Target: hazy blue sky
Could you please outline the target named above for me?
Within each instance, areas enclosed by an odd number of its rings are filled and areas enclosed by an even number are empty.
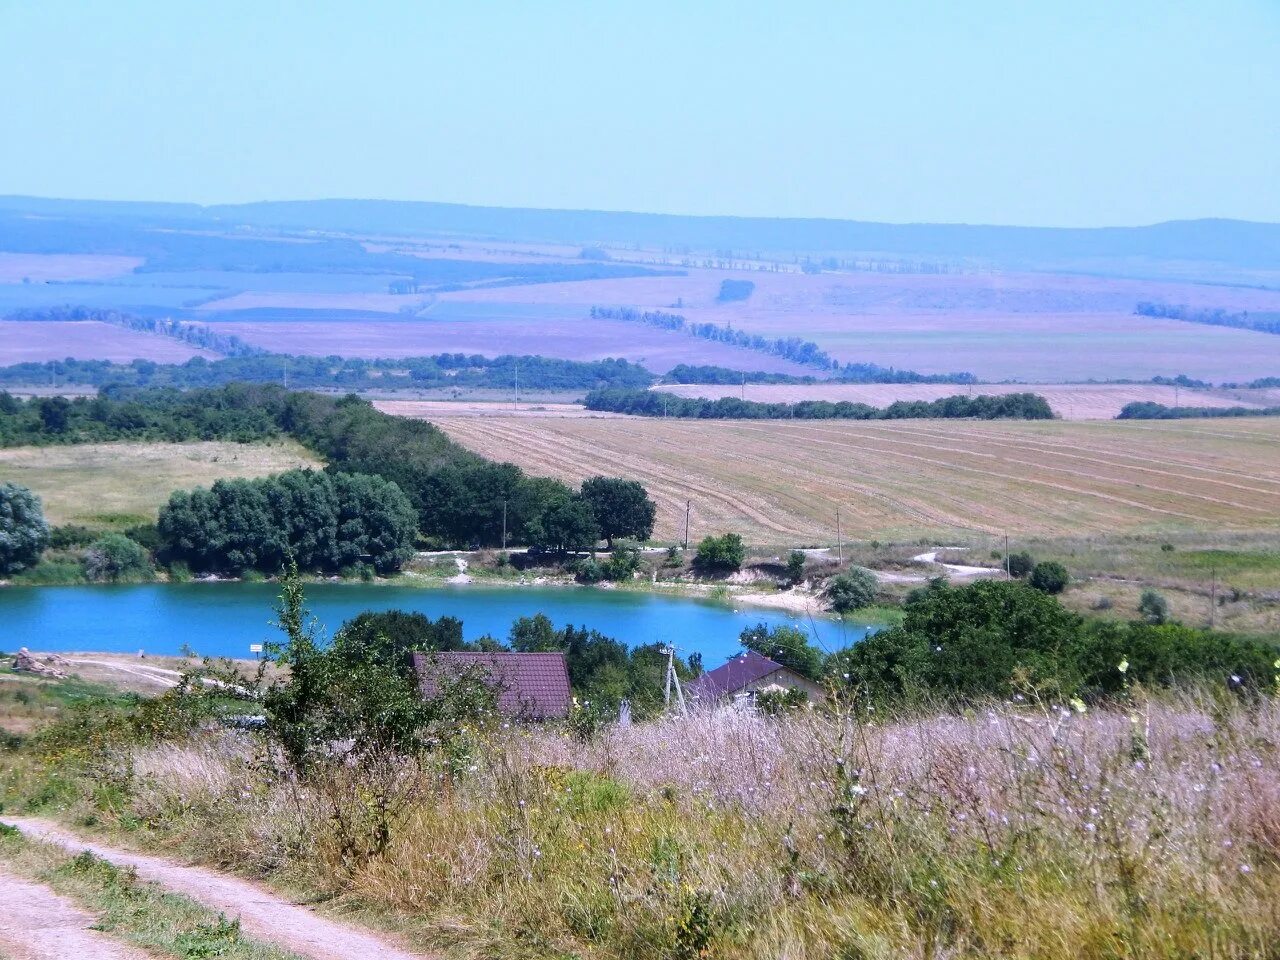
[[[1097,225],[1216,215],[1280,222],[1280,3],[1275,0],[973,0],[586,2],[233,2],[0,0],[0,193],[210,202],[342,196],[453,201],[481,204],[919,221]]]

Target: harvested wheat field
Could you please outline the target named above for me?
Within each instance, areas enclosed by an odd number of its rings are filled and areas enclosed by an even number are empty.
[[[673,540],[682,535],[686,498],[693,501],[693,538],[731,529],[764,546],[835,541],[834,510],[840,504],[845,535],[854,538],[954,537],[1000,534],[1052,536],[1174,531],[1276,529],[1280,524],[1280,418],[1219,421],[1003,422],[959,421],[826,422],[670,421],[657,419],[487,418],[439,418],[435,422],[461,443],[494,459],[514,461],[532,472],[578,481],[598,473],[640,479],[659,505],[656,538]]]
[[[1143,401],[1174,405],[1220,408],[1240,406],[1258,408],[1266,405],[1261,398],[1245,398],[1250,391],[1238,391],[1232,396],[1201,390],[1192,390],[1154,384],[985,384],[966,385],[944,384],[818,384],[792,385],[713,385],[677,384],[660,386],[655,389],[685,397],[742,397],[749,401],[794,403],[809,400],[846,401],[884,407],[896,401],[929,401],[956,395],[1003,395],[1013,393],[1031,392],[1043,396],[1058,417],[1070,420],[1105,420],[1115,418],[1127,403]]]
[[[297,467],[320,466],[314,457],[298,444],[290,441],[267,444],[240,444],[228,442],[155,443],[108,443],[53,447],[20,447],[0,450],[0,482],[10,481],[26,486],[41,496],[48,519],[53,524],[74,523],[94,527],[111,527],[153,520],[173,490],[208,485],[218,478],[257,477]]]

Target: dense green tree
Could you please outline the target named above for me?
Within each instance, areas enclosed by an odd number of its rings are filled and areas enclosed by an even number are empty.
[[[119,582],[151,579],[154,573],[149,553],[145,548],[126,536],[113,533],[105,536],[94,542],[87,550],[83,562],[86,579],[96,582]]]
[[[434,621],[420,612],[393,611],[366,611],[345,622],[334,636],[333,644],[341,657],[355,662],[370,658],[394,665],[408,674],[411,670],[410,654],[415,651],[453,651],[471,649],[463,638],[463,623],[454,617],[442,617]]]
[[[1166,623],[1169,618],[1169,610],[1168,603],[1164,596],[1154,589],[1149,588],[1142,591],[1137,609],[1142,620],[1149,624],[1158,625]]]
[[[591,510],[601,534],[606,540],[608,549],[612,550],[615,537],[624,537],[645,541],[651,537],[656,515],[656,506],[648,496],[643,485],[636,481],[598,476],[582,482],[581,496]]]
[[[0,483],[0,574],[16,573],[36,564],[50,540],[50,530],[44,516],[40,498],[27,488],[10,482]]]
[[[1023,551],[1009,554],[1006,560],[1006,568],[1009,575],[1015,578],[1021,579],[1030,575],[1034,568],[1036,562],[1029,552]]]
[[[806,556],[801,550],[792,550],[789,555],[786,564],[785,576],[788,584],[792,586],[799,585],[804,579]]]
[[[1056,561],[1043,561],[1036,564],[1031,573],[1028,582],[1034,588],[1049,594],[1057,594],[1063,592],[1070,583],[1070,577],[1066,567]]]
[[[745,546],[741,536],[735,533],[727,533],[720,536],[707,536],[699,543],[694,561],[696,567],[711,571],[735,571],[740,569],[745,559]]]
[[[787,667],[812,680],[819,680],[823,673],[824,657],[821,651],[810,643],[807,635],[799,629],[786,625],[777,626],[771,629],[761,622],[754,627],[745,629],[740,635],[740,642],[744,647]]]
[[[586,502],[576,496],[561,496],[550,503],[541,514],[526,525],[525,536],[530,546],[557,552],[592,549],[600,538],[600,531],[592,511]]]
[[[824,593],[832,611],[843,614],[874,603],[879,583],[871,571],[861,568],[853,568],[848,571],[832,578]]]

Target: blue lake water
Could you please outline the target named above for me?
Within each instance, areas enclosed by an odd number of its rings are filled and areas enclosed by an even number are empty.
[[[794,616],[780,611],[638,592],[571,587],[492,587],[473,585],[426,587],[326,583],[307,585],[308,606],[326,635],[360,611],[396,608],[461,619],[468,640],[487,634],[504,640],[514,619],[543,612],[558,626],[569,623],[594,629],[632,645],[655,642],[672,643],[685,655],[699,651],[710,667],[738,651],[737,637],[745,627],[761,622],[773,625],[788,623],[808,632],[823,650],[836,650],[866,636],[868,626],[852,622]],[[23,646],[44,651],[106,651],[178,654],[185,644],[202,656],[249,657],[249,645],[280,636],[271,625],[279,586],[273,584],[202,583],[114,586],[0,588],[0,650],[13,651]]]

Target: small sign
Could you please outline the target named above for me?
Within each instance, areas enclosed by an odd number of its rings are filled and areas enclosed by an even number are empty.
[[[254,644],[250,644],[249,649],[251,653],[263,653],[263,644],[259,643]]]

